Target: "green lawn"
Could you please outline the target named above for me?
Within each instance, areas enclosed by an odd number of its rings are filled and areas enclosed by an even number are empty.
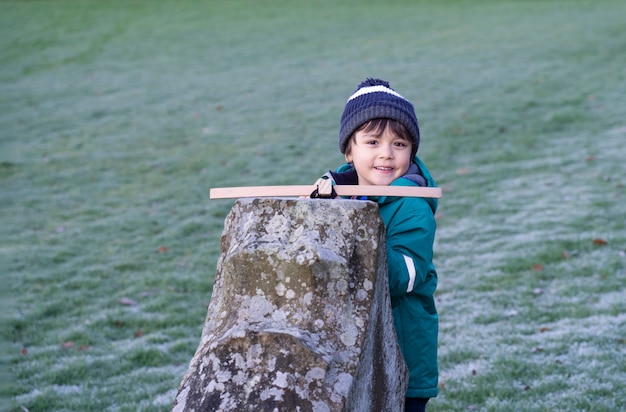
[[[626,156],[626,2],[616,0],[420,1],[93,1],[0,1],[0,260],[2,324],[0,411],[167,411],[199,341],[219,254],[219,237],[232,200],[208,200],[209,187],[260,184],[307,184],[342,161],[337,142],[338,123],[345,100],[364,77],[382,77],[415,104],[422,134],[420,154],[444,191],[438,216],[436,258],[439,274],[441,396],[429,402],[429,411],[611,411],[626,410],[626,209],[624,167]]]

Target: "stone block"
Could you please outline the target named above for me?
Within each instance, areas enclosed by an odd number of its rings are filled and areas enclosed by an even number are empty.
[[[386,274],[385,231],[376,203],[353,200],[289,199],[238,199],[225,221],[215,282],[200,343],[180,387],[171,411],[402,411],[408,379],[406,368],[395,336]]]

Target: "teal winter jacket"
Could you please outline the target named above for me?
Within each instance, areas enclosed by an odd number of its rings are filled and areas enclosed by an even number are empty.
[[[437,207],[437,200],[432,198],[400,197],[371,197],[367,199],[378,203],[381,216],[386,228],[386,242],[387,262],[392,309],[398,342],[409,370],[409,383],[406,397],[430,398],[438,395],[438,370],[437,353],[438,331],[438,316],[435,306],[434,295],[437,285],[437,274],[433,261],[433,246],[436,228],[434,215]],[[436,187],[436,183],[421,160],[416,156],[410,173],[393,181],[391,186],[414,186],[418,185]],[[331,174],[337,184],[357,184],[355,170],[347,163]]]

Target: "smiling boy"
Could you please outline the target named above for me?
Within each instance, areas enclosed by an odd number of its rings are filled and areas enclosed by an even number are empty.
[[[395,180],[403,176],[408,170],[411,163],[411,141],[407,139],[406,133],[401,124],[391,122],[386,119],[377,119],[366,123],[364,127],[357,130],[346,147],[345,156],[347,162],[352,164],[357,174],[359,185],[390,185]],[[400,130],[392,130],[394,126]]]
[[[397,339],[409,371],[409,383],[406,395],[405,411],[424,411],[429,398],[437,396],[438,390],[437,337],[438,333],[438,316],[435,306],[434,295],[437,285],[437,273],[433,263],[433,248],[436,226],[434,215],[437,207],[437,200],[433,198],[399,197],[370,197],[366,199],[377,202],[386,230],[387,267],[392,308]],[[324,176],[330,178],[337,184],[411,186],[436,187],[436,183],[417,154],[420,141],[419,127],[413,106],[410,102],[390,87],[388,82],[377,79],[366,79],[348,99],[342,116],[339,137],[339,146],[347,162],[334,172],[329,172]]]

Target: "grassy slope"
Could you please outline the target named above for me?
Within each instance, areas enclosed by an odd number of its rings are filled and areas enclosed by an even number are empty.
[[[219,250],[219,234],[231,201],[207,201],[209,186],[309,182],[341,161],[335,135],[344,99],[364,76],[382,76],[415,103],[423,134],[421,154],[446,192],[441,204],[436,252],[442,282],[438,296],[441,316],[441,396],[429,406],[433,410],[615,410],[624,408],[625,355],[625,214],[623,166],[625,155],[625,6],[620,1],[428,2],[388,2],[385,6],[304,2],[296,7],[284,2],[110,2],[0,2],[0,167],[1,197],[0,254],[3,282],[3,361],[12,366],[1,391],[11,410],[159,410],[167,410],[199,338]]]

